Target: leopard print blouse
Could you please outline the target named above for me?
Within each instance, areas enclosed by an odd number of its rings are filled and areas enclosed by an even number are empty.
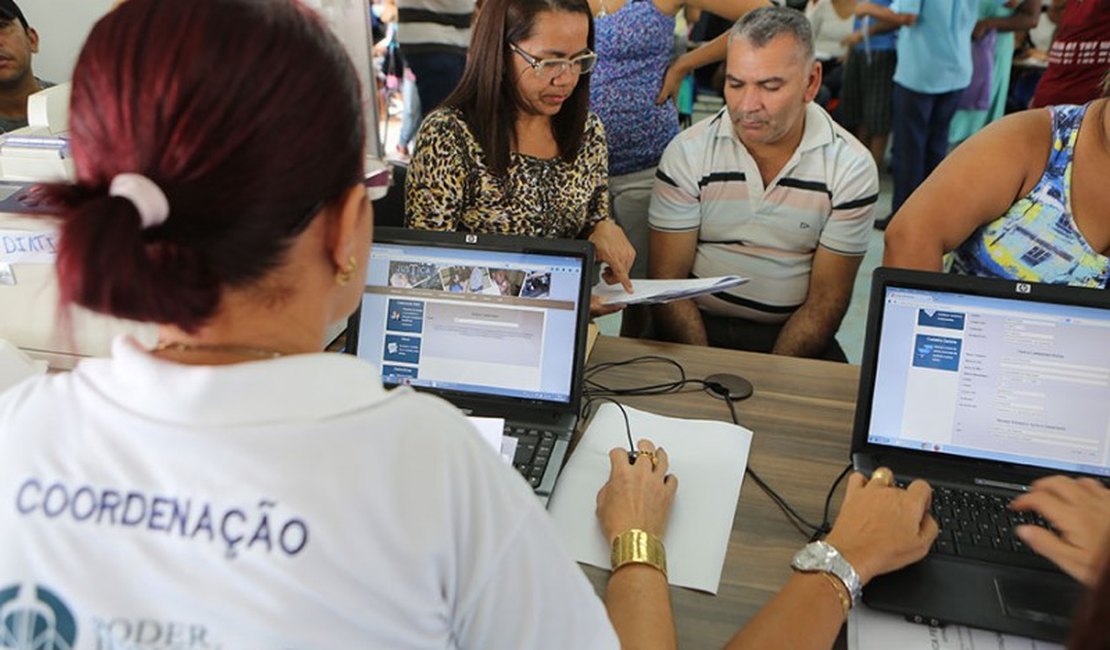
[[[607,148],[602,123],[592,112],[588,114],[581,151],[572,164],[559,159],[541,159],[513,152],[505,178],[497,178],[487,170],[482,150],[457,109],[441,108],[428,115],[421,126],[406,180],[406,210],[408,227],[427,230],[449,230],[556,238],[572,238],[584,235],[598,222],[610,216],[607,168]]]

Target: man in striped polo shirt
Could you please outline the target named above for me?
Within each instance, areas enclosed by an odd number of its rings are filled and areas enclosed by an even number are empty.
[[[848,305],[855,277],[868,245],[878,193],[878,172],[869,151],[813,102],[821,84],[821,70],[815,59],[810,25],[802,13],[783,7],[753,10],[734,25],[728,45],[724,110],[681,133],[668,146],[658,168],[649,215],[651,231],[649,268],[651,278],[681,278],[739,274],[751,279],[750,283],[709,296],[657,306],[654,315],[656,334],[664,338],[681,342],[787,355],[847,360],[834,337]]]

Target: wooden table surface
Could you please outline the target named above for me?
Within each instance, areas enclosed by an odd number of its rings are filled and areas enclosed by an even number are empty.
[[[743,376],[754,384],[754,396],[736,404],[741,424],[754,432],[749,465],[807,520],[820,524],[825,495],[838,474],[847,466],[859,371],[857,366],[820,361],[602,336],[594,347],[586,366],[649,354],[666,356],[683,364],[688,378],[703,378],[714,373],[727,372]],[[745,479],[737,508],[718,595],[671,587],[680,646],[687,649],[718,648],[776,592],[790,574],[789,562],[794,552],[807,541],[750,478]],[[702,391],[661,396],[616,398],[634,407],[669,416],[730,421],[727,405]],[[596,378],[609,387],[631,387],[674,379],[674,372],[659,363],[611,369]],[[593,585],[602,593],[609,572],[582,565]],[[842,485],[833,501],[833,514],[844,490]]]

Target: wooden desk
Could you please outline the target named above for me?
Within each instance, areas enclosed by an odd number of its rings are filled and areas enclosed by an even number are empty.
[[[596,343],[587,365],[651,354],[673,358],[685,367],[688,378],[701,378],[717,372],[730,372],[747,378],[754,386],[754,396],[737,404],[741,424],[755,432],[749,465],[806,519],[819,524],[825,496],[834,478],[847,466],[859,371],[859,366],[603,336]],[[746,480],[741,491],[718,596],[671,587],[680,647],[696,649],[719,648],[783,585],[790,573],[789,560],[807,540],[752,481]],[[631,406],[670,416],[731,421],[727,405],[701,391],[662,396],[618,398]],[[607,371],[599,380],[611,387],[632,387],[665,381],[661,365],[623,367]],[[601,594],[609,572],[584,565],[585,573]],[[833,513],[842,497],[834,496]]]

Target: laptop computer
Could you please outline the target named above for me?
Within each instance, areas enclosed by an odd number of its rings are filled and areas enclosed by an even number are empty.
[[[441,396],[470,415],[505,418],[505,433],[518,439],[513,463],[546,506],[566,455],[579,412],[589,311],[593,248],[587,241],[525,238],[466,233],[440,233],[376,227],[361,306],[349,321],[347,351],[379,366],[385,386],[406,385]]]
[[[942,530],[929,555],[919,563],[873,580],[864,591],[864,601],[871,607],[903,614],[911,620],[933,624],[957,623],[1047,640],[1064,640],[1081,591],[1080,585],[1023,545],[1011,530],[1021,523],[1047,524],[1035,516],[1015,513],[1005,506],[1039,477],[1056,474],[1093,477],[1105,482],[1110,476],[1110,295],[1107,291],[882,268],[874,273],[852,446],[852,465],[866,475],[879,466],[890,466],[900,483],[923,477],[934,486],[933,512]]]

